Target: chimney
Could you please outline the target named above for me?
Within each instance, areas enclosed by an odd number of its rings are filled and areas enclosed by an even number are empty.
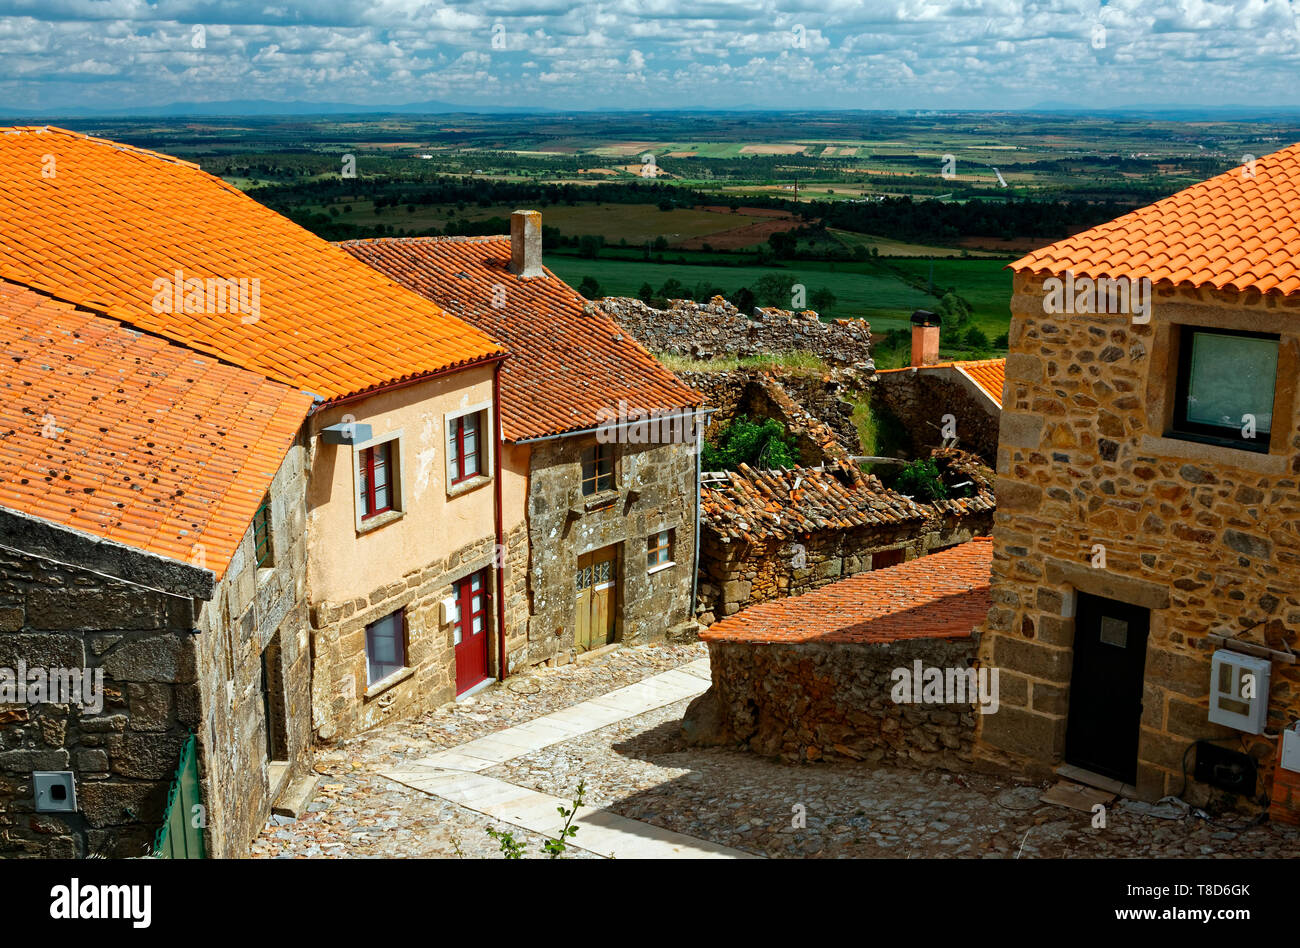
[[[940,320],[933,312],[918,310],[911,315],[912,333],[911,367],[917,367],[936,364],[939,360]]]
[[[542,220],[540,212],[531,210],[515,210],[511,216],[511,254],[510,271],[524,278],[542,276]]]

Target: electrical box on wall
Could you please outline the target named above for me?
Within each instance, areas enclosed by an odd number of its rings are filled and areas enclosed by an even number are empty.
[[[1265,731],[1271,667],[1270,660],[1220,648],[1213,654],[1211,672],[1209,722],[1235,728],[1248,733],[1259,734]]]
[[[35,771],[32,775],[36,812],[77,812],[74,774],[70,772],[55,772]]]
[[[1280,765],[1283,769],[1294,772],[1300,772],[1300,722],[1297,722],[1293,727],[1283,732],[1282,751]]]
[[[453,621],[455,617],[456,599],[449,595],[440,601],[440,622],[445,625]]]

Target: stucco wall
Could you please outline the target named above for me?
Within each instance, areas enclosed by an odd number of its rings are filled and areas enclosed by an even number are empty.
[[[1134,324],[1125,315],[1045,315],[1039,281],[1017,276],[998,460],[992,607],[980,658],[1002,668],[1002,708],[981,720],[981,756],[1046,769],[1063,760],[1074,632],[1073,601],[1079,590],[1151,609],[1136,787],[1148,799],[1180,791],[1187,748],[1197,738],[1237,738],[1238,732],[1207,723],[1210,656],[1216,647],[1205,634],[1225,630],[1250,642],[1295,648],[1300,617],[1300,407],[1295,396],[1300,354],[1296,304],[1215,292],[1157,291],[1150,325]],[[1270,452],[1264,455],[1164,438],[1175,366],[1169,330],[1172,322],[1280,333],[1278,391]],[[1300,716],[1300,667],[1274,662],[1267,729],[1274,734]],[[1274,740],[1244,735],[1245,745],[1261,765],[1260,792],[1268,792],[1273,770]],[[1188,798],[1203,802],[1211,793],[1188,776]],[[1105,568],[1094,567],[1095,544],[1105,548]],[[1229,801],[1248,808],[1252,800]]]

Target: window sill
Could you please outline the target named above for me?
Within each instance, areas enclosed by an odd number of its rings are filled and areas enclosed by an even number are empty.
[[[612,489],[584,496],[583,509],[587,512],[606,508],[616,505],[620,495],[618,489]]]
[[[670,561],[651,567],[647,568],[647,575],[652,575],[663,571],[675,566],[676,565],[675,561]]]
[[[1144,454],[1186,459],[1209,464],[1226,466],[1262,474],[1277,475],[1286,474],[1288,457],[1282,455],[1266,454],[1247,449],[1183,439],[1178,437],[1154,437],[1143,434],[1138,449]]]
[[[357,534],[363,534],[379,528],[400,519],[404,516],[404,510],[390,510],[360,521],[357,527]]]
[[[491,483],[492,478],[488,476],[480,474],[458,483],[449,485],[446,492],[447,498],[454,498],[470,492]]]
[[[415,672],[415,667],[407,666],[369,686],[364,694],[364,699],[369,700],[379,695],[390,688],[413,676]]]

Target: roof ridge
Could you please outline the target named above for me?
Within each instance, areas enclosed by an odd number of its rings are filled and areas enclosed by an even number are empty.
[[[20,134],[25,133],[42,134],[51,133],[79,139],[118,150],[161,160],[202,171],[201,165],[168,154],[67,129],[57,126],[46,124],[47,125],[17,126],[0,126],[0,134]]]

